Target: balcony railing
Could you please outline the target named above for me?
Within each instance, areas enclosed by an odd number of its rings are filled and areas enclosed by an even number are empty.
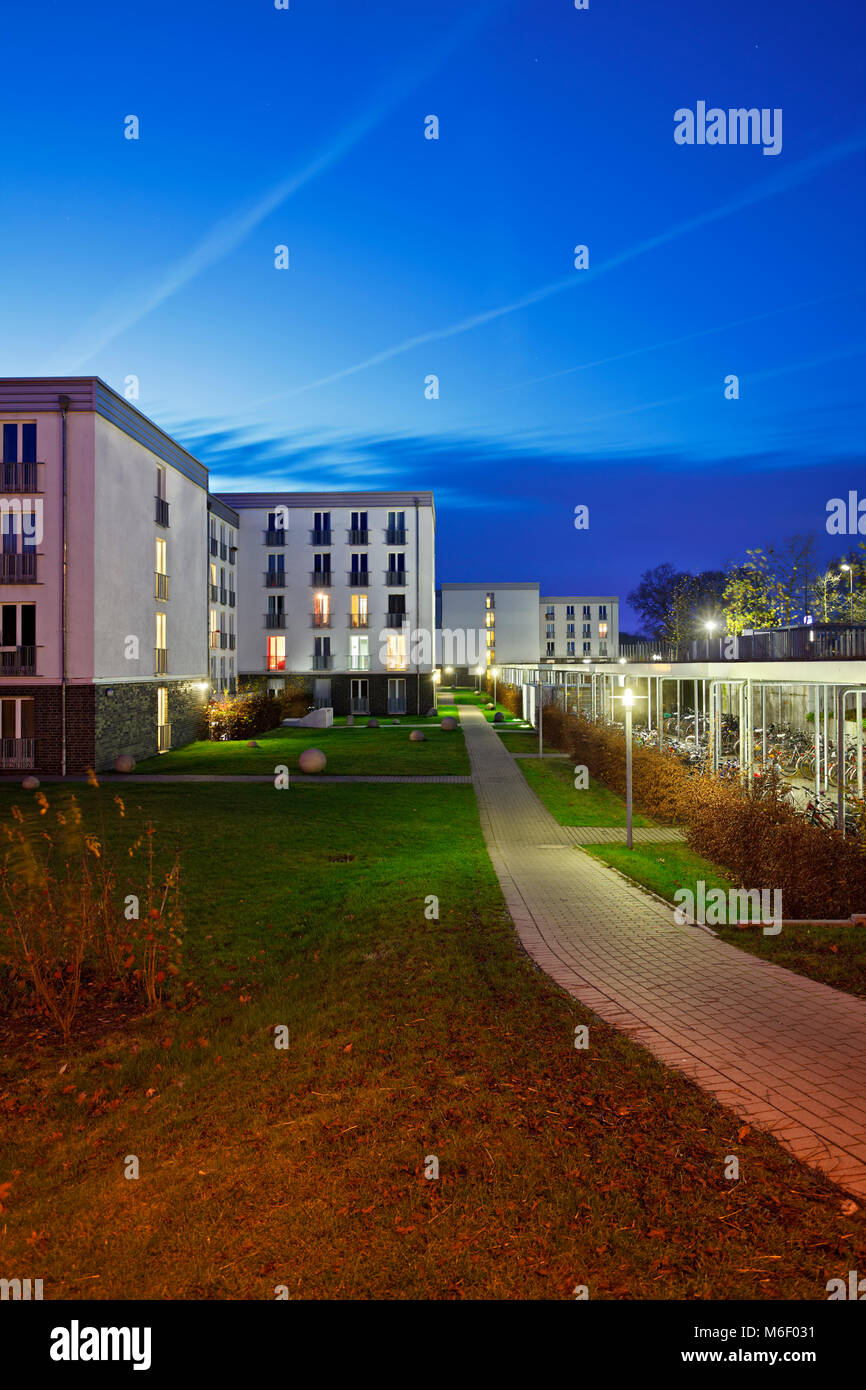
[[[285,670],[285,657],[276,657],[267,660],[267,670],[270,672],[277,672]]]
[[[228,593],[227,589],[221,587],[219,591],[219,601],[222,605],[226,605],[228,600]]]
[[[235,650],[236,646],[236,635],[233,633],[228,633],[228,644],[229,650]]]
[[[263,533],[264,539],[264,544],[268,546],[285,546],[286,542],[286,533],[285,529],[265,529]]]
[[[7,771],[11,767],[36,767],[36,738],[0,738],[0,767]]]
[[[230,607],[236,607],[236,595],[234,590],[229,589],[228,598],[228,603]]]
[[[155,674],[163,674],[168,672],[168,663],[169,653],[167,648],[155,648]]]
[[[403,611],[401,612],[388,612],[386,615],[386,627],[393,629],[401,629],[407,621],[407,614]]]
[[[319,546],[330,546],[332,543],[332,532],[330,528],[325,529],[313,529],[310,533],[310,543]]]
[[[350,711],[353,714],[369,714],[369,697],[358,697],[356,698],[351,698],[350,703],[351,708]]]
[[[369,584],[369,572],[365,570],[353,571],[348,572],[348,579],[350,587],[367,587]]]
[[[0,769],[6,770],[13,769],[27,769],[36,767],[35,738],[15,738],[5,737],[0,740]]]
[[[221,631],[219,635],[219,643],[220,649],[224,650],[228,649],[228,634]]]
[[[158,753],[167,752],[171,746],[171,724],[162,724],[158,726]]]
[[[348,543],[351,545],[369,545],[369,528],[361,528],[359,529],[349,529],[349,539]]]
[[[313,700],[313,705],[315,709],[327,708],[332,706],[332,696],[329,694],[325,695],[314,695]]]
[[[332,572],[329,570],[314,570],[311,574],[310,582],[313,586],[322,587],[329,587],[332,583]]]
[[[406,545],[406,528],[386,528],[386,543],[392,545]]]
[[[269,570],[264,573],[264,582],[266,588],[285,588],[285,572],[282,570]]]
[[[332,622],[330,613],[322,613],[314,612],[311,617],[311,625],[315,628],[331,628]]]
[[[39,465],[35,462],[5,462],[0,467],[0,481],[3,493],[26,492],[39,492],[37,470]]]
[[[168,577],[165,573],[155,572],[155,597],[160,600],[168,600]]]
[[[348,669],[353,670],[368,670],[370,667],[370,655],[351,654],[349,658]]]
[[[218,543],[216,537],[210,536],[209,549],[211,555],[215,557],[218,555]]]
[[[333,661],[333,656],[329,653],[318,654],[314,653],[312,657],[312,669],[317,670],[327,670],[332,669]]]
[[[164,527],[169,527],[169,503],[164,499],[157,496],[155,499],[155,519],[156,523]]]
[[[36,582],[36,564],[37,558],[35,552],[26,552],[18,554],[0,554],[0,583],[19,583]]]
[[[218,649],[219,645],[219,632],[215,629],[211,629],[209,633],[209,645],[211,649]]]
[[[404,695],[403,697],[388,698],[387,703],[387,712],[393,715],[406,714],[406,699]]]
[[[264,614],[264,625],[267,630],[278,630],[285,629],[286,623],[286,614],[281,612],[275,613],[268,613]]]
[[[386,585],[391,586],[398,586],[405,587],[407,583],[407,575],[405,570],[401,569],[391,570],[386,571]]]
[[[209,585],[210,602],[218,602],[218,586],[214,584]]]
[[[219,548],[220,552],[220,556],[223,560],[227,559],[228,547],[226,543],[221,541]]]
[[[19,646],[14,648],[0,649],[0,675],[36,675],[36,646]]]
[[[350,613],[348,614],[349,624],[352,628],[369,628],[369,618],[368,614]]]

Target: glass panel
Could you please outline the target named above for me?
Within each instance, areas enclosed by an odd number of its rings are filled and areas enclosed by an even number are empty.
[[[24,423],[21,428],[21,438],[22,442],[21,453],[21,461],[26,462],[35,462],[37,458],[36,447],[36,423]]]
[[[18,428],[17,424],[4,423],[3,428],[3,462],[18,462]]]

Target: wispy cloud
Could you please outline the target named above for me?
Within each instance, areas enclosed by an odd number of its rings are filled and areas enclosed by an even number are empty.
[[[529,292],[507,303],[466,317],[444,327],[421,332],[358,362],[295,388],[259,399],[253,404],[255,408],[323,387],[382,364],[416,348],[455,337],[540,303],[552,297],[588,284],[638,258],[718,221],[784,193],[815,177],[832,165],[861,153],[866,147],[866,131],[856,135],[767,178],[759,185],[713,209],[696,215],[621,252],[589,270],[572,273]]]

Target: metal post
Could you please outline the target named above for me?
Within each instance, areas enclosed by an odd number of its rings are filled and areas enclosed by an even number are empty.
[[[864,791],[863,778],[863,729],[862,725],[863,713],[863,699],[862,690],[858,690],[856,696],[856,723],[857,727],[856,734],[857,778],[858,797],[862,800]]]
[[[820,686],[816,683],[814,687],[814,747],[815,769],[815,792],[816,798],[820,798],[821,788],[821,744],[820,721]]]
[[[845,832],[844,799],[844,762],[842,750],[842,738],[841,731],[844,727],[844,721],[847,692],[842,688],[838,688],[836,703],[837,733],[837,829],[844,838]]]
[[[663,686],[663,677],[658,677],[656,681],[657,693],[657,701],[658,743],[659,751],[663,751],[664,741],[664,709]]]
[[[681,708],[681,681],[678,676],[676,684],[676,713],[677,735],[680,736]]]
[[[626,844],[629,849],[633,848],[632,839],[632,709],[626,706],[625,713],[626,770]]]
[[[697,677],[693,682],[694,705],[695,725],[695,745],[696,751],[700,749],[701,742],[700,733],[699,687]]]
[[[647,694],[647,729],[648,733],[652,731],[652,677],[646,676]]]
[[[543,756],[543,737],[542,724],[543,720],[542,711],[542,684],[539,678],[538,689],[536,719],[538,731],[538,751],[540,760]]]

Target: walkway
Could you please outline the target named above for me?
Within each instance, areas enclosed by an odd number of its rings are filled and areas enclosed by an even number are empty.
[[[274,774],[134,774],[98,773],[97,780],[101,783],[144,783],[152,785],[198,783],[254,783],[265,784],[274,782]],[[472,777],[467,775],[347,775],[307,774],[297,771],[289,771],[290,785],[298,782],[321,783],[362,783],[457,784],[468,785],[472,783]],[[56,777],[49,776],[39,778],[42,783],[85,783],[90,780],[86,777]]]
[[[849,1191],[866,1198],[866,1002],[751,956],[697,928],[676,926],[671,909],[575,846],[584,829],[560,827],[534,794],[480,711],[464,706],[461,711],[484,834],[510,912],[526,952],[562,987],[601,1018],[626,1032],[665,1064],[678,1069],[753,1125],[770,1130],[797,1158],[821,1170]]]

